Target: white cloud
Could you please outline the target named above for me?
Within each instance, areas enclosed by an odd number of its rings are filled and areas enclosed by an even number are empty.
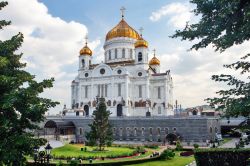
[[[243,56],[250,52],[249,46],[250,42],[245,42],[239,46],[234,46],[222,53],[214,52],[214,49],[210,44],[207,48],[196,51],[191,51],[187,52],[188,47],[184,45],[181,47],[177,47],[174,52],[166,53],[161,54],[156,56],[160,59],[162,72],[170,69],[172,74],[174,85],[174,98],[178,100],[184,107],[190,107],[207,103],[203,100],[209,97],[214,97],[216,96],[215,92],[222,89],[228,88],[227,84],[215,82],[211,79],[211,75],[222,74],[231,74],[241,78],[246,79],[246,78],[241,76],[236,72],[229,69],[223,68],[223,64],[230,64],[235,62],[239,60]]]
[[[188,3],[184,3],[174,2],[162,7],[158,10],[154,12],[153,11],[149,19],[154,22],[159,21],[162,17],[167,16],[169,16],[170,17],[168,23],[172,25],[177,28],[181,28],[185,27],[186,23],[187,22],[191,20],[193,15],[192,14],[190,11],[192,10],[191,5]]]
[[[78,67],[77,59],[78,60],[79,51],[83,46],[83,37],[88,33],[86,26],[74,21],[67,22],[58,17],[52,16],[45,5],[37,0],[8,0],[9,4],[1,12],[0,19],[11,20],[12,24],[0,32],[1,39],[7,39],[21,31],[24,35],[24,42],[21,49],[19,51],[24,53],[22,60],[27,63],[27,70],[36,75],[38,80],[40,80],[54,76],[56,81],[53,89],[48,90],[42,95],[61,102],[61,104],[70,104],[70,86],[71,80],[73,80]],[[90,48],[95,52],[95,50],[100,44],[100,40],[98,39],[89,43]],[[68,69],[64,69],[66,65],[74,66],[74,73]],[[58,110],[62,109],[62,105],[61,105],[55,109]]]

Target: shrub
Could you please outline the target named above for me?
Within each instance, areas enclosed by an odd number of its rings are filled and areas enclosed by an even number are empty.
[[[186,152],[181,152],[180,155],[181,156],[187,157],[193,155],[195,153],[192,151],[184,151]]]
[[[183,148],[183,146],[182,146],[180,141],[178,140],[176,143],[176,149],[175,150],[177,151],[181,151]]]
[[[212,166],[221,165],[226,165],[235,166],[237,165],[242,166],[246,166],[247,164],[247,160],[250,156],[250,149],[195,149],[194,152],[195,159],[197,164],[197,166],[207,166],[214,165]]]
[[[170,149],[167,149],[163,151],[160,156],[160,159],[164,160],[167,159],[172,159],[175,155],[174,151]]]
[[[197,144],[193,144],[194,148],[197,149],[199,148],[199,145]]]
[[[160,147],[156,144],[151,144],[149,145],[145,145],[146,148],[154,149],[158,149]]]

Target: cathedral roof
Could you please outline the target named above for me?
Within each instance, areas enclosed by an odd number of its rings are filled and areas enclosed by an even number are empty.
[[[112,29],[107,33],[106,37],[106,41],[117,37],[126,37],[136,39],[138,40],[139,38],[140,40],[140,36],[137,31],[136,31],[131,27],[130,27],[124,19],[123,17],[122,20]]]

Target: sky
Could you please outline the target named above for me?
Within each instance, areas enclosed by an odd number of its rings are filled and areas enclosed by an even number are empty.
[[[38,81],[51,77],[55,77],[54,87],[45,91],[42,96],[58,101],[62,103],[55,108],[50,110],[50,113],[57,113],[62,110],[64,103],[69,107],[71,105],[70,94],[70,89],[71,81],[76,77],[78,68],[78,60],[79,50],[84,46],[84,37],[87,35],[89,39],[89,45],[93,52],[93,63],[100,63],[104,58],[104,54],[103,46],[107,32],[113,28],[121,19],[120,9],[123,5],[126,9],[125,14],[125,19],[130,26],[137,30],[141,27],[144,29],[143,34],[144,39],[149,43],[150,58],[152,57],[153,49],[156,49],[156,56],[161,62],[161,72],[171,69],[174,85],[174,100],[178,100],[183,108],[206,104],[204,99],[216,96],[215,92],[225,87],[225,85],[217,83],[211,80],[211,76],[215,74],[228,73],[232,72],[223,68],[223,64],[231,64],[250,51],[249,42],[246,42],[239,46],[234,46],[222,53],[218,52],[214,52],[214,48],[210,45],[206,48],[197,51],[189,49],[195,42],[184,41],[168,37],[174,34],[175,30],[184,28],[187,22],[196,23],[201,17],[195,16],[190,12],[196,7],[185,0],[156,0],[152,1],[144,0],[108,0],[104,1],[100,0],[15,0],[7,0],[10,4],[2,10],[0,15],[0,19],[11,20],[12,24],[0,32],[0,40],[5,40],[21,31],[24,35],[24,42],[19,51],[23,53],[22,61],[28,63],[25,69],[35,75]]]

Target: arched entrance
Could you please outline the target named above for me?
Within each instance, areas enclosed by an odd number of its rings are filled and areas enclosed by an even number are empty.
[[[89,106],[88,105],[84,105],[85,116],[89,116]]]
[[[166,141],[168,141],[170,145],[176,144],[175,143],[179,138],[179,136],[178,135],[173,133],[169,133],[166,137]]]
[[[195,110],[193,110],[192,114],[195,115],[197,115],[197,111]]]
[[[123,109],[121,104],[118,104],[117,107],[117,116],[119,117],[123,115],[123,114],[122,110],[123,112],[122,108]]]

